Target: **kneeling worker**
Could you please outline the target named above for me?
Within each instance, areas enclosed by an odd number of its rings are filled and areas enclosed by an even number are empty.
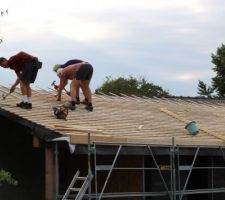
[[[70,65],[63,69],[61,68],[60,67],[57,71],[57,75],[58,75],[60,79],[60,83],[58,91],[58,99],[62,98],[61,97],[61,94],[63,89],[67,83],[68,79],[72,79],[72,81],[70,85],[71,101],[69,105],[64,106],[72,110],[75,110],[76,99],[77,95],[77,88],[81,87],[82,90],[86,100],[85,107],[88,111],[93,111],[92,98],[90,87],[89,88],[90,83],[93,73],[93,69],[92,65],[86,62],[76,64]]]
[[[63,69],[70,65],[75,64],[81,63],[85,61],[78,59],[70,59],[72,60],[68,60],[66,63],[62,64],[57,64],[53,66],[53,71],[56,72],[57,72],[57,70],[61,68]],[[80,104],[80,99],[79,95],[80,97],[79,93],[80,95],[79,88],[81,87],[78,87],[76,91],[76,104]],[[84,102],[85,104],[85,99]],[[59,98],[58,100],[60,100]]]

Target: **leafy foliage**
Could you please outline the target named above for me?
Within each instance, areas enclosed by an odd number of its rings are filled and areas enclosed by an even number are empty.
[[[212,98],[213,96],[214,89],[206,84],[202,81],[199,80],[198,87],[198,94],[202,96],[209,97],[207,98]]]
[[[198,87],[198,94],[202,96],[205,96],[212,97],[212,94],[215,93],[214,96],[215,97],[225,97],[225,46],[223,43],[219,48],[218,46],[216,53],[211,55],[212,60],[211,61],[214,65],[213,70],[216,74],[216,76],[212,78],[212,86],[207,86],[204,82],[199,80]]]
[[[213,71],[216,72],[216,76],[212,78],[212,85],[215,89],[217,92],[219,97],[224,97],[225,95],[225,45],[223,44],[222,43],[221,47],[217,48],[216,54],[212,54],[211,57],[212,57],[212,61],[211,61],[215,66],[213,67]]]
[[[102,84],[102,86],[97,89],[96,89],[95,93],[97,94],[102,93],[108,94],[112,93],[118,95],[122,94],[131,95],[141,96],[154,97],[152,96],[163,97],[170,96],[169,92],[162,89],[162,87],[155,85],[152,83],[148,83],[146,79],[144,78],[140,78],[138,79],[131,76],[128,77],[130,78],[119,77],[115,79],[114,79],[110,76],[106,77],[106,81]]]
[[[6,170],[0,169],[0,184],[4,182],[5,182],[12,185],[17,185],[18,183],[18,181],[12,178],[11,173],[4,171]]]

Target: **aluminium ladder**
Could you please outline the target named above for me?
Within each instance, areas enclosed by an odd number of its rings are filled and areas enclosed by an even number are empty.
[[[88,187],[89,183],[92,180],[93,176],[91,173],[89,178],[89,176],[85,177],[79,177],[80,171],[78,170],[74,176],[72,180],[63,197],[62,200],[68,200],[72,198],[68,198],[71,193],[72,192],[77,193],[74,199],[77,200],[82,200],[83,197]],[[75,184],[77,180],[83,181],[83,184],[78,188],[74,187]]]

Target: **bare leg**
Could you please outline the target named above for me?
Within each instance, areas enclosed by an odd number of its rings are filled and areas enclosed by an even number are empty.
[[[93,111],[92,98],[92,94],[89,86],[90,82],[90,80],[84,80],[86,81],[81,81],[82,83],[82,88],[85,96],[88,102],[86,104],[85,110],[86,109],[92,112]]]
[[[80,96],[80,82],[77,88],[76,86],[76,98]]]
[[[32,108],[31,99],[31,92],[30,83],[25,81],[20,81],[20,86],[22,97],[22,102],[18,103],[17,106],[23,108],[27,109],[31,109]]]
[[[70,85],[71,99],[72,101],[76,101],[77,94],[80,94],[78,93],[79,91],[79,80],[73,79]]]
[[[85,89],[83,84],[81,83],[80,82],[80,87],[83,93],[85,99],[87,99],[85,92]]]
[[[30,97],[32,96],[32,91],[30,85],[30,83],[26,83],[27,92],[27,96]]]
[[[27,87],[25,82],[24,81],[20,81],[20,86],[21,92],[23,96],[26,95],[27,97]]]
[[[89,102],[91,103],[92,101],[92,96],[91,91],[89,86],[90,82],[90,80],[84,80],[86,81],[81,81],[82,89],[85,97],[88,101]]]
[[[76,88],[74,86],[73,80],[70,84],[70,91],[71,101],[73,101],[76,97]]]

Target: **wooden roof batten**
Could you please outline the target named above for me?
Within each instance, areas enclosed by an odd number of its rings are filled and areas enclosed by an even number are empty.
[[[223,135],[219,133],[217,133],[206,128],[200,126],[199,129],[205,132],[205,133],[209,133],[208,134],[220,139],[224,141],[225,143],[225,135]],[[180,121],[187,123],[192,122],[188,120],[184,118],[183,118],[176,114],[164,108],[159,109],[163,112],[164,112],[173,117],[179,120]]]
[[[6,100],[0,99],[0,116],[2,110],[5,113],[10,113],[19,118],[40,126],[48,132],[55,133],[59,136],[69,136],[72,144],[87,144],[87,133],[90,133],[92,143],[100,142],[103,143],[120,143],[136,145],[148,144],[161,146],[166,145],[171,145],[174,138],[174,144],[188,146],[199,145],[212,147],[219,146],[225,146],[225,133],[222,132],[225,128],[225,101],[221,101],[217,104],[215,100],[203,99],[200,102],[194,99],[176,98],[160,98],[138,97],[134,95],[129,96],[124,94],[117,95],[113,94],[107,95],[102,93],[101,95],[93,94],[93,98],[94,112],[85,111],[84,105],[78,105],[75,111],[70,111],[66,121],[62,120],[56,119],[53,113],[52,106],[62,105],[63,102],[71,99],[64,93],[62,96],[62,102],[56,101],[54,94],[54,90],[38,88],[38,90],[33,90],[33,110],[25,110],[14,106],[19,100],[12,95],[8,96]],[[195,120],[199,127],[199,133],[195,136],[188,134],[184,127],[188,123],[190,119]],[[0,86],[0,90],[7,92],[7,88]],[[209,116],[213,116],[212,120]],[[18,92],[18,96],[21,94]]]

